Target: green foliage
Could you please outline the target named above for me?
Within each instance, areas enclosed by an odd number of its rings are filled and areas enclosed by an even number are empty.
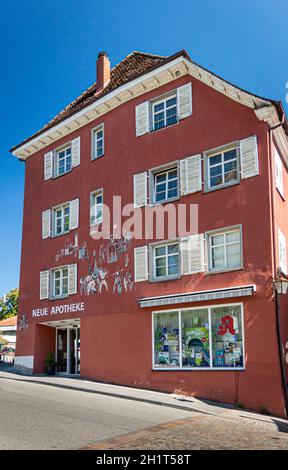
[[[47,354],[45,359],[45,363],[47,367],[54,367],[55,365],[55,357],[53,353],[51,352]]]
[[[12,316],[17,315],[18,311],[19,293],[19,292],[18,288],[14,288],[16,289],[12,289],[9,293],[6,294],[5,302],[3,298],[0,301],[0,320],[2,320],[8,318]]]

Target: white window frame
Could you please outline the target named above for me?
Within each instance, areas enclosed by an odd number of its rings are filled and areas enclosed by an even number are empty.
[[[64,265],[66,266],[63,266],[52,269],[50,274],[51,278],[51,297],[52,299],[56,299],[65,298],[69,296],[69,270],[68,265]],[[55,278],[55,274],[59,272],[60,274],[59,280],[60,282],[60,293],[56,296],[55,289],[55,283],[56,279]],[[64,279],[67,279],[67,293],[63,292]],[[65,270],[67,271],[67,275],[63,276],[65,275],[63,274]]]
[[[70,203],[66,203],[52,208],[52,236],[55,237],[60,236],[66,234],[70,232]],[[57,212],[60,211],[61,213],[61,232],[57,233]],[[67,207],[69,210],[68,216],[69,226],[67,230],[65,230],[65,217],[64,212]]]
[[[104,124],[102,123],[91,130],[91,151],[92,149],[91,156],[91,160],[95,160],[103,156],[105,152],[105,141]],[[101,154],[97,155],[97,145],[98,141],[102,141],[102,152]],[[97,138],[99,137],[96,135],[100,132],[102,132],[102,137]]]
[[[214,273],[225,272],[236,270],[243,269],[243,248],[242,229],[242,225],[236,225],[238,226],[229,227],[206,232],[205,237],[207,243],[208,249],[208,271],[206,274]],[[239,244],[240,244],[240,266],[231,267],[227,266],[227,246],[232,245],[239,242],[230,242],[226,243],[226,238],[227,234],[234,232],[239,232],[240,238]],[[224,254],[225,266],[220,268],[213,268],[212,263],[212,253],[213,247],[211,243],[212,236],[224,235],[224,243],[219,245],[215,245],[215,247],[219,247],[224,246]]]
[[[72,144],[70,141],[69,143],[55,150],[54,154],[55,162],[55,167],[54,176],[58,177],[68,173],[72,170]],[[60,158],[59,156],[61,152],[65,153],[63,160],[64,158],[64,166],[65,170],[64,172],[60,174],[59,169],[59,162]],[[67,161],[68,157],[69,157],[66,153],[69,148],[70,150],[70,157],[71,162],[70,165],[70,169],[66,169]]]
[[[283,164],[279,153],[275,145],[274,144],[274,148],[275,168],[275,184],[278,191],[283,199],[284,199],[284,185],[283,168]]]
[[[239,144],[236,142],[230,144],[207,151],[204,153],[205,165],[205,192],[208,192],[216,190],[235,185],[240,183],[240,153]],[[224,179],[225,172],[224,171],[224,165],[228,162],[224,162],[224,154],[232,150],[236,150],[236,157],[229,161],[236,161],[236,165],[237,177],[236,179],[229,182],[225,182]],[[211,158],[217,155],[221,155],[221,163],[216,164],[211,167],[221,165],[222,171],[221,170],[222,183],[216,186],[211,186],[210,165],[210,158]]]
[[[149,245],[151,256],[149,256],[152,266],[150,266],[150,272],[152,275],[150,281],[153,282],[157,282],[165,280],[170,280],[177,279],[181,277],[181,248],[179,240],[168,241]],[[177,245],[178,249],[177,255],[178,255],[178,274],[168,274],[168,258],[171,256],[175,256],[176,253],[168,254],[168,246]],[[164,276],[156,276],[156,258],[165,258],[166,264],[165,263],[166,273]],[[165,247],[165,254],[163,255],[156,256],[156,249],[161,247]]]
[[[278,226],[278,261],[279,267],[284,274],[287,274],[287,243],[285,235],[280,229]]]
[[[154,131],[159,130],[171,125],[175,124],[179,121],[178,112],[178,103],[177,90],[174,91],[176,92],[171,93],[168,95],[163,96],[159,98],[154,101],[151,101],[152,124],[152,130]],[[164,111],[164,126],[161,127],[157,129],[155,127],[155,115],[160,113]],[[167,124],[167,120],[169,116],[167,118],[167,110],[174,108],[175,107],[176,109],[176,119],[175,123]],[[163,102],[164,106],[163,110],[157,112],[157,110],[155,113],[155,107]],[[167,101],[174,98],[176,99],[176,103],[174,105],[170,106],[167,107]]]
[[[155,371],[200,371],[213,371],[217,370],[226,371],[242,371],[246,368],[245,345],[245,335],[244,312],[244,306],[242,301],[237,303],[216,304],[199,307],[190,307],[169,309],[152,311],[152,360],[152,370]],[[236,307],[240,305],[241,313],[242,335],[243,366],[244,367],[213,367],[212,331],[211,311],[213,308],[230,307]],[[209,333],[209,343],[210,367],[182,367],[182,336],[181,313],[186,311],[197,310],[202,310],[204,309],[208,309]],[[154,361],[155,357],[154,330],[154,316],[163,313],[169,314],[170,312],[173,313],[178,312],[179,338],[179,350],[180,366],[162,367],[155,365]]]
[[[149,170],[149,198],[150,204],[154,205],[163,204],[175,201],[179,199],[181,194],[180,181],[180,176],[179,161],[175,161],[168,164],[162,165],[158,167],[153,168]],[[177,171],[177,195],[169,198],[167,198],[168,192],[168,180],[167,177],[165,183],[166,185],[166,198],[160,201],[156,201],[156,176],[164,173],[168,173],[175,170]],[[158,184],[163,184],[162,182]]]
[[[100,188],[90,193],[90,226],[94,226],[102,223],[103,221],[103,188]],[[101,218],[97,218],[97,209],[101,206],[102,211],[101,212]],[[102,203],[95,203],[96,200],[100,195],[102,199]],[[91,223],[91,216],[95,218],[94,219],[93,223]]]

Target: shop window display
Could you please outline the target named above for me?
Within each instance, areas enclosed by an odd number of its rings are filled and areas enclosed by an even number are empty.
[[[180,364],[179,359],[179,316],[178,312],[170,312],[172,313],[157,314],[154,318],[154,361],[155,367],[179,367]]]
[[[181,321],[182,343],[182,367],[210,367],[209,346],[209,326],[208,309],[204,309],[202,310],[193,310],[181,312]]]
[[[205,368],[211,369],[226,368],[244,368],[242,311],[241,305],[234,305],[220,306],[178,310],[180,311],[154,313],[154,368],[195,369]]]
[[[241,308],[238,304],[237,306],[221,307],[216,307],[211,309],[212,333],[213,367],[243,367],[243,349]]]

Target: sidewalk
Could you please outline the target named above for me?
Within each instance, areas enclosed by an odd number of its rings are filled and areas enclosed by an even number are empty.
[[[122,386],[101,383],[73,376],[27,376],[16,374],[13,369],[6,366],[0,368],[0,380],[16,381],[43,386],[44,390],[47,386],[75,391],[88,394],[95,394],[152,404],[169,408],[190,411],[191,415],[184,419],[169,420],[169,412],[167,412],[167,422],[131,433],[123,434],[107,440],[102,440],[86,446],[83,450],[98,450],[113,449],[117,450],[132,449],[148,450],[159,449],[189,450],[200,449],[275,449],[288,450],[288,421],[277,417],[267,416],[245,410],[235,409],[232,405],[222,404],[194,398],[190,399],[174,395]]]
[[[235,409],[233,405],[205,400],[201,400],[194,397],[186,397],[178,395],[117,385],[103,383],[75,376],[20,375],[14,372],[12,367],[5,367],[4,369],[0,366],[0,377],[7,379],[39,384],[82,392],[97,394],[137,401],[174,408],[181,409],[187,411],[192,411],[211,416],[223,416],[233,419],[239,417],[264,423],[272,424],[276,421],[288,430],[288,421],[277,417],[268,416],[242,409]]]

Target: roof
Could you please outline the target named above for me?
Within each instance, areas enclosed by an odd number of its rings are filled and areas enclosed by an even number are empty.
[[[10,317],[5,319],[1,321],[0,322],[0,329],[1,331],[1,327],[16,326],[17,324],[17,315]]]
[[[111,69],[111,76],[109,84],[104,89],[97,93],[96,90],[97,86],[97,82],[94,83],[71,103],[67,106],[43,127],[30,137],[11,149],[12,151],[54,126],[82,109],[106,95],[117,88],[164,64],[174,58],[180,53],[169,57],[134,51],[124,58],[121,62]]]
[[[179,57],[183,57],[188,61],[195,66],[196,70],[204,72],[235,89],[248,95],[253,99],[262,101],[261,106],[274,105],[280,118],[283,118],[283,126],[288,134],[288,126],[284,110],[281,102],[279,102],[253,94],[241,88],[230,83],[192,60],[187,51],[184,49],[168,57],[136,51],[132,52],[119,63],[111,69],[111,78],[108,84],[100,91],[96,91],[98,83],[94,83],[86,90],[60,112],[42,128],[28,138],[12,148],[10,151],[13,152],[31,141],[68,118],[81,111],[93,103],[96,102],[118,88],[166,64],[168,64]],[[259,105],[259,102],[255,104],[256,109]]]

